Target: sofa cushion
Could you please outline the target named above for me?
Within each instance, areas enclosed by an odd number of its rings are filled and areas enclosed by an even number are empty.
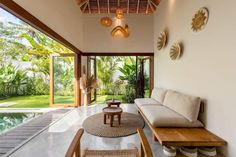
[[[191,122],[187,119],[181,115],[165,106],[142,106],[140,109],[151,124],[155,127],[203,127],[203,124],[199,121]]]
[[[141,106],[156,105],[162,105],[162,104],[158,102],[154,99],[150,98],[138,98],[134,100],[135,104],[140,108]]]
[[[163,104],[164,105],[177,112],[182,115],[190,121],[193,122],[197,120],[199,112],[200,106],[200,101],[201,101],[199,97],[196,97],[183,94],[172,90],[168,90],[168,91],[165,97]]]
[[[163,103],[167,90],[162,88],[154,88],[152,91],[151,98],[152,98],[161,103]]]

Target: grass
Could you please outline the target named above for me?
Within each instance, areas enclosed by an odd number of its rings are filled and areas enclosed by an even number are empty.
[[[22,96],[10,97],[3,100],[0,100],[0,103],[9,102],[13,102],[18,104],[14,105],[13,105],[9,107],[0,107],[3,108],[48,108],[49,106],[49,100],[50,96],[48,95],[39,95],[37,96]],[[55,99],[55,103],[73,103],[73,101],[74,101],[72,96],[56,96]]]
[[[8,107],[1,107],[4,108],[45,108],[49,107],[49,95],[41,95],[37,96],[19,96],[7,98],[3,100],[0,100],[0,103],[9,102],[13,102],[18,104]]]
[[[73,104],[74,102],[74,96],[55,96],[54,99],[55,100],[54,103],[57,104]]]
[[[1,100],[0,99],[0,103],[11,102],[17,103],[18,104],[14,105],[7,107],[0,107],[1,108],[48,108],[49,106],[49,100],[50,96],[48,95],[40,95],[36,96],[19,96],[11,97]],[[73,103],[74,101],[73,96],[55,96],[55,103]],[[108,99],[112,99],[114,95],[97,95],[97,100],[93,103],[100,104],[104,104]],[[123,95],[114,96],[115,99],[122,101],[122,99]]]

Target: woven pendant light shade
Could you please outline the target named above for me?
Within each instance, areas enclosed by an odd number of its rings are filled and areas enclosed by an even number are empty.
[[[103,17],[103,19],[102,17],[100,21],[102,26],[106,27],[110,27],[112,24],[112,20],[108,17]]]

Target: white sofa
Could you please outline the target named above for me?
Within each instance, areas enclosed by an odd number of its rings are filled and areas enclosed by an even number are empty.
[[[161,88],[154,88],[151,95],[151,98],[141,98],[135,99],[135,103],[139,109],[152,126],[157,127],[201,127],[205,126],[198,120],[198,118],[200,107],[201,99],[198,97],[188,95],[172,90],[168,90]]]

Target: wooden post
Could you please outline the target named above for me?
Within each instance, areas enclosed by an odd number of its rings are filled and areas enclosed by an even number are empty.
[[[50,58],[50,107],[53,107],[54,99],[54,80],[53,82],[54,78],[53,63],[54,62],[53,55],[51,55]]]
[[[77,107],[80,106],[81,106],[81,94],[80,85],[81,69],[81,56],[80,54],[76,54],[75,59],[75,103]]]
[[[154,57],[152,56],[150,56],[150,92],[151,94],[153,87],[154,89]]]

